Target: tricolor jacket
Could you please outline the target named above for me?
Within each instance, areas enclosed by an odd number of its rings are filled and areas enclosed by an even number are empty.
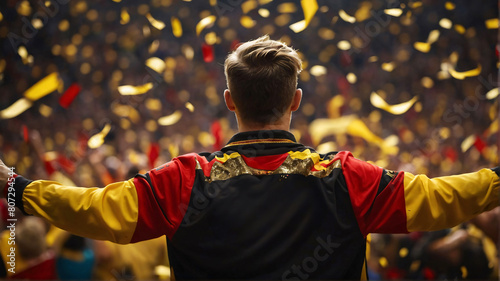
[[[19,176],[15,181],[15,204],[27,214],[44,217],[56,226],[85,237],[108,240],[120,243],[131,243],[166,235],[171,266],[177,279],[366,279],[366,238],[369,233],[405,233],[413,231],[429,231],[452,227],[498,205],[500,182],[497,169],[483,169],[478,172],[430,179],[423,175],[389,171],[355,158],[347,151],[320,154],[296,141],[291,133],[283,131],[256,131],[236,134],[222,150],[214,153],[186,154],[144,174],[127,181],[110,184],[104,188],[87,188],[63,186],[56,182],[40,180],[31,181]]]

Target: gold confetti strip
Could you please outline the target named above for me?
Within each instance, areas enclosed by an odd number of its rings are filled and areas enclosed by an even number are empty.
[[[213,25],[216,20],[216,16],[212,15],[209,16],[204,18],[196,25],[196,34],[198,35],[206,28]]]
[[[206,132],[200,132],[198,135],[198,142],[204,147],[208,147],[214,144],[215,143],[215,139],[210,133]]]
[[[445,8],[448,10],[454,10],[456,6],[455,5],[454,3],[447,1],[445,4]]]
[[[246,14],[251,11],[257,8],[258,6],[258,2],[255,0],[248,0],[241,4],[241,8],[244,14]]]
[[[411,7],[413,9],[415,9],[420,7],[424,4],[420,1],[415,1],[417,2],[412,2],[408,4],[410,8]]]
[[[254,27],[256,25],[256,21],[254,21],[251,17],[247,16],[242,16],[240,19],[240,24],[244,27],[248,29]]]
[[[499,18],[491,18],[493,19],[489,19],[485,21],[486,28],[489,29],[498,29],[499,27]]]
[[[160,43],[159,40],[154,40],[151,44],[148,49],[148,52],[151,54],[157,51],[159,47]]]
[[[187,103],[186,101],[185,106],[190,112],[194,112],[194,108],[195,109],[192,103],[188,102]]]
[[[126,118],[129,118],[132,122],[137,123],[140,119],[140,115],[138,111],[133,107],[129,105],[118,104],[114,104],[112,107],[112,112],[118,116]]]
[[[217,43],[218,38],[215,32],[210,32],[205,35],[205,42],[209,45],[213,45]]]
[[[363,1],[361,4],[360,8],[356,11],[354,17],[356,18],[357,22],[361,22],[371,17],[372,16],[371,11],[372,7],[372,3],[371,3],[367,1]]]
[[[175,112],[169,115],[162,117],[158,119],[158,124],[163,126],[167,126],[172,125],[176,123],[180,120],[182,116],[182,112],[178,110],[175,111]]]
[[[161,21],[157,20],[149,13],[146,16],[146,17],[152,26],[159,30],[160,30],[164,29],[165,25],[165,23]]]
[[[379,259],[379,263],[382,268],[384,268],[388,266],[389,264],[389,263],[386,257],[380,257]]]
[[[467,268],[465,266],[461,266],[460,270],[461,268],[462,278],[465,279],[466,279],[468,274]]]
[[[272,2],[274,0],[258,0],[259,4],[260,5],[264,5]]]
[[[396,65],[395,62],[390,62],[386,63],[382,63],[381,67],[384,71],[391,72],[393,71]]]
[[[449,71],[449,72],[453,78],[460,80],[462,80],[466,78],[467,77],[472,77],[477,76],[481,73],[482,69],[481,65],[479,64],[477,68],[470,70],[462,72],[459,72],[455,70],[453,66],[450,66]]]
[[[409,252],[407,248],[404,247],[399,250],[399,255],[401,258],[405,258],[407,256]]]
[[[301,0],[301,5],[303,10],[304,16],[305,19],[301,21],[295,23],[289,26],[289,28],[293,30],[296,34],[304,30],[309,24],[318,9],[318,5],[316,0]]]
[[[500,93],[498,86],[497,88],[491,89],[491,90],[487,92],[486,97],[489,101],[490,100],[497,98]]]
[[[439,30],[432,30],[429,34],[427,41],[427,43],[432,44],[438,40],[440,35],[440,34]]]
[[[357,79],[356,75],[353,73],[348,73],[346,76],[347,81],[352,84],[356,83]]]
[[[473,146],[476,140],[476,136],[474,135],[470,135],[462,141],[461,146],[461,150],[462,152],[466,152],[469,148]]]
[[[145,64],[150,68],[156,72],[158,73],[162,73],[164,70],[166,66],[165,65],[165,61],[157,57],[152,57],[148,59],[147,59]]]
[[[346,40],[342,40],[337,43],[337,47],[341,50],[348,50],[352,47],[351,46],[350,42]]]
[[[453,25],[452,21],[451,20],[446,18],[442,18],[439,22],[439,24],[442,28],[447,29],[451,29]]]
[[[49,117],[52,113],[53,112],[52,108],[44,104],[41,104],[39,108],[39,111],[41,115],[45,117]]]
[[[415,42],[413,46],[414,46],[415,49],[423,53],[428,53],[430,51],[431,47],[432,46],[428,43],[424,42]]]
[[[118,90],[121,95],[138,95],[146,93],[148,91],[153,88],[153,83],[150,82],[143,85],[138,86],[126,85],[120,86],[119,85]]]
[[[262,8],[258,10],[259,15],[263,17],[264,18],[265,18],[269,17],[270,13],[268,9],[267,9]]]
[[[55,71],[39,81],[24,92],[24,97],[32,101],[35,101],[49,94],[63,86],[63,81],[59,78],[59,74]]]
[[[338,13],[341,19],[345,21],[350,23],[354,23],[356,22],[356,18],[352,16],[351,16],[345,12],[345,11],[341,9]]]
[[[315,76],[319,76],[324,75],[328,72],[327,71],[326,67],[319,65],[314,65],[316,66],[312,66],[310,70],[311,75]]]
[[[0,23],[3,19],[3,15],[0,11]]]
[[[149,98],[145,101],[145,105],[147,109],[153,111],[157,111],[161,110],[162,106],[161,102],[159,99]]]
[[[22,98],[13,103],[12,105],[5,109],[0,111],[0,118],[5,119],[10,119],[15,117],[19,115],[31,107],[33,103],[29,99],[23,98]]]
[[[385,14],[395,17],[400,17],[403,12],[403,10],[399,8],[393,8],[391,9],[385,9],[384,12]]]
[[[130,19],[130,16],[126,8],[122,8],[120,16],[120,24],[124,25],[128,23],[129,23]]]
[[[466,30],[465,27],[459,24],[458,24],[454,25],[455,32],[456,31],[461,34],[465,34]]]
[[[178,38],[182,36],[183,32],[182,26],[180,20],[176,17],[172,17],[171,20],[172,31],[174,36]]]
[[[376,93],[374,92],[373,91],[370,97],[370,101],[373,106],[381,109],[395,115],[400,115],[408,111],[418,99],[417,95],[410,100],[406,102],[394,105],[390,105]]]
[[[89,138],[88,143],[88,147],[92,149],[98,148],[99,147],[104,143],[104,139],[107,135],[111,129],[111,125],[110,124],[106,124],[102,131],[96,134]]]

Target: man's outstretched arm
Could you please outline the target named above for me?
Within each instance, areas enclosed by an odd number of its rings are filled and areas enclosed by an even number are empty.
[[[103,188],[89,188],[65,186],[53,181],[38,180],[32,181],[17,175],[14,181],[10,170],[0,159],[0,179],[1,197],[9,197],[15,199],[16,207],[20,208],[25,214],[43,217],[56,226],[78,235],[94,239],[107,240],[119,243],[126,243],[155,238],[167,234],[171,234],[174,230],[173,219],[180,217],[180,214],[175,214],[164,211],[166,205],[178,206],[176,193],[180,188],[182,177],[180,173],[182,163],[178,159],[169,163],[168,174],[161,179],[152,177],[158,184],[153,188],[149,179],[151,172],[142,177],[136,177],[127,181],[113,183]],[[159,195],[164,200],[158,200]]]

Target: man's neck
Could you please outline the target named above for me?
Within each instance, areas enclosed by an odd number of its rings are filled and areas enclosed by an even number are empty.
[[[288,131],[290,130],[290,126],[288,125],[280,124],[276,124],[256,125],[253,126],[251,125],[240,124],[239,127],[239,132],[255,131],[262,130],[281,130]]]

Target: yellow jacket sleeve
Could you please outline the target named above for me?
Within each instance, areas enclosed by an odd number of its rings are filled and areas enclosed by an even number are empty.
[[[138,215],[138,198],[134,183],[132,179],[128,181],[114,183],[102,188],[85,188],[64,186],[57,182],[40,180],[31,182],[24,188],[22,196],[22,205],[25,213],[42,217],[54,225],[78,235],[94,239],[107,240],[119,243],[129,243],[136,227]]]
[[[404,192],[407,220],[407,227],[408,231],[432,231],[452,227],[468,220],[480,213],[494,208],[499,206],[500,178],[495,172],[490,169],[483,169],[477,172],[464,174],[453,176],[439,177],[431,179],[424,175],[414,175],[405,172],[404,177]]]

